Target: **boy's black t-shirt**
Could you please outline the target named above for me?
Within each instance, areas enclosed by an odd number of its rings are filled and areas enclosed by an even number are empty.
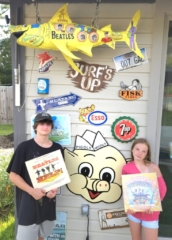
[[[23,225],[25,226],[35,224],[39,224],[46,220],[52,221],[56,219],[56,198],[50,199],[46,196],[42,198],[42,204],[40,200],[36,200],[30,195],[26,192],[16,187],[16,202],[18,222],[19,225]],[[32,139],[20,144],[17,148],[15,152],[7,169],[7,173],[13,172],[19,175],[23,178],[25,182],[31,186],[33,186],[27,170],[25,162],[32,159],[49,153],[60,149],[63,156],[63,150],[62,146],[57,143],[53,142],[52,146],[48,148],[44,148],[40,146]]]

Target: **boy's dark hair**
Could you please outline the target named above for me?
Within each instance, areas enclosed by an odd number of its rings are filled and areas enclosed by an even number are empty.
[[[41,123],[45,123],[49,125],[51,125],[51,129],[55,128],[54,127],[54,123],[52,121],[46,120],[41,120],[43,121],[35,122],[34,123],[33,128],[36,135],[37,133],[36,129],[39,124]]]

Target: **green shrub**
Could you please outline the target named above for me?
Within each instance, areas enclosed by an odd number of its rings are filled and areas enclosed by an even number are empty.
[[[7,172],[6,173],[6,169],[11,159],[12,155],[13,154],[8,154],[10,155],[0,156],[0,220],[7,220],[9,215],[13,215],[14,217],[14,186],[10,180],[9,181],[9,176]]]
[[[7,220],[8,221],[2,221],[0,218],[0,240],[14,240],[15,238],[15,221],[14,216],[12,216],[10,215]]]

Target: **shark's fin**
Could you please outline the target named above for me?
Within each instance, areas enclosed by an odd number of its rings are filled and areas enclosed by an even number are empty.
[[[113,38],[111,42],[107,42],[106,45],[107,45],[113,49],[115,49],[115,45],[116,41],[114,41]]]
[[[62,43],[61,41],[60,45],[60,49],[57,43],[53,41],[52,42],[56,47],[57,49],[69,57],[73,59],[80,59],[80,58],[76,56],[67,48],[66,43]]]
[[[102,28],[101,31],[108,32],[112,32],[111,25],[112,24],[108,25]]]
[[[137,25],[140,18],[140,10],[138,10],[133,17],[126,31],[126,35],[128,36],[126,40],[125,41],[126,43],[131,49],[133,51],[140,57],[144,59],[144,57],[139,48],[138,47],[136,40],[136,35]]]
[[[92,46],[88,46],[87,45],[83,46],[78,46],[77,49],[84,54],[90,57],[92,57]]]
[[[72,22],[68,14],[67,10],[68,4],[66,4],[62,6],[54,15],[49,21],[51,23],[62,23],[60,24],[65,23],[72,23]]]
[[[126,31],[129,32],[132,26],[135,26],[136,27],[140,18],[140,10],[138,10],[133,17]]]
[[[81,72],[81,71],[74,62],[71,58],[62,52],[62,54],[66,60],[73,69],[78,72],[82,75],[84,74]]]

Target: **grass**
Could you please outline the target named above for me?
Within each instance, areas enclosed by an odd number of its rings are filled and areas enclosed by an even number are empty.
[[[9,216],[7,221],[5,221],[5,222],[0,219],[0,240],[14,240],[15,238],[15,221],[14,216]]]
[[[0,124],[0,136],[5,136],[10,134],[13,133],[13,125],[6,125]]]

